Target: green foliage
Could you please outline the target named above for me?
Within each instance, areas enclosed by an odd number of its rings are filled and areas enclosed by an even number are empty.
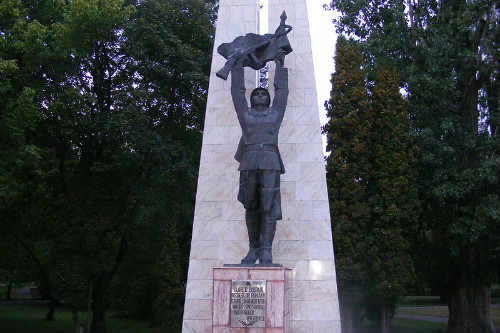
[[[0,228],[19,243],[32,262],[33,274],[45,296],[52,299],[63,297],[74,305],[85,305],[92,288],[95,332],[105,331],[104,314],[108,289],[112,284],[111,301],[116,304],[122,295],[115,294],[133,268],[144,275],[136,284],[136,291],[124,304],[122,311],[152,318],[154,294],[150,291],[157,278],[151,273],[160,268],[158,257],[164,244],[157,234],[168,223],[177,229],[170,245],[182,248],[175,264],[180,284],[185,277],[199,154],[212,45],[215,6],[212,1],[191,0],[183,1],[150,0],[137,2],[118,0],[65,1],[61,0],[28,1],[7,0],[0,3]],[[170,302],[179,303],[183,294],[173,293]],[[138,260],[144,255],[152,256],[150,261]],[[180,318],[179,309],[172,309],[175,318]],[[112,282],[118,273],[117,283]]]
[[[413,264],[408,252],[409,245],[404,232],[415,228],[419,205],[415,183],[416,150],[411,139],[408,115],[405,110],[404,101],[399,92],[399,80],[390,62],[379,63],[373,92],[369,95],[366,86],[362,55],[357,42],[339,37],[335,58],[336,71],[332,77],[333,90],[327,108],[330,119],[324,130],[331,153],[327,161],[327,176],[333,227],[341,309],[344,319],[344,329],[350,332],[360,316],[359,310],[362,306],[367,315],[379,319],[381,306],[394,307],[396,300],[402,295],[412,278]]]
[[[364,199],[364,187],[369,169],[369,161],[363,153],[368,147],[367,132],[369,124],[362,124],[362,113],[371,111],[364,82],[364,73],[361,68],[362,60],[359,50],[354,42],[350,42],[341,37],[337,40],[337,49],[335,57],[336,71],[332,77],[333,88],[328,107],[329,122],[325,125],[324,130],[327,136],[327,150],[332,151],[327,163],[328,186],[333,230],[335,237],[335,248],[337,268],[337,277],[341,294],[350,294],[353,299],[359,298],[360,290],[364,282],[360,279],[363,268],[363,260],[361,255],[364,251],[361,237],[369,218],[369,210]]]
[[[489,331],[487,317],[482,314],[489,300],[479,290],[488,287],[498,264],[500,186],[498,177],[500,168],[499,145],[499,49],[500,31],[498,3],[492,0],[476,1],[386,1],[339,1],[331,2],[331,8],[339,10],[342,14],[336,22],[338,31],[359,37],[371,83],[376,64],[387,56],[393,60],[407,93],[408,107],[415,139],[420,149],[418,168],[419,193],[423,208],[416,234],[410,238],[413,256],[419,272],[436,292],[446,295],[454,303],[450,318],[449,332],[462,329],[468,332]],[[464,327],[473,322],[481,323],[476,328]]]

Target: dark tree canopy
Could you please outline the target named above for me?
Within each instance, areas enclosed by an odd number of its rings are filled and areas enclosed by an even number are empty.
[[[370,82],[373,80],[376,63],[389,56],[394,62],[407,94],[409,112],[412,122],[412,129],[420,151],[418,170],[419,195],[423,207],[419,220],[418,234],[412,240],[412,252],[418,270],[436,291],[448,298],[450,317],[447,333],[460,332],[492,332],[489,315],[489,289],[492,276],[498,264],[499,220],[500,192],[499,119],[500,9],[497,1],[490,0],[478,1],[349,1],[339,0],[331,3],[331,8],[339,10],[342,14],[336,22],[338,31],[359,38]]]
[[[158,257],[163,247],[182,248],[180,259],[174,264],[181,278],[187,269],[187,251],[195,192],[197,169],[214,30],[215,6],[214,1],[148,0],[135,2],[122,0],[25,1],[7,0],[0,3],[0,228],[23,248],[37,268],[36,279],[45,296],[55,301],[62,297],[81,303],[91,292],[93,311],[92,332],[104,332],[107,295],[115,275],[126,274],[127,262],[146,252],[156,257],[142,261],[143,266],[135,268],[149,273],[149,281],[144,280],[144,288],[160,277],[150,274],[161,261]],[[174,226],[171,237],[156,236],[166,225]],[[154,296],[145,302],[151,314]],[[156,251],[148,251],[141,243],[149,243]]]
[[[338,38],[335,59],[335,72],[332,76],[332,93],[327,106],[329,121],[324,128],[328,144],[327,148],[331,153],[327,160],[327,176],[333,228],[335,236],[335,248],[343,331],[352,333],[363,312],[386,328],[389,316],[398,298],[404,294],[413,274],[413,263],[408,253],[409,243],[404,234],[415,228],[419,207],[415,179],[416,149],[410,136],[409,120],[404,101],[399,92],[399,80],[391,60],[381,61],[377,67],[373,91],[368,91],[366,83],[366,73],[363,69],[363,60],[359,43],[342,37]]]

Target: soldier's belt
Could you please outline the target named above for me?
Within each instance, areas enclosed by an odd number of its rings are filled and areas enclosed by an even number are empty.
[[[245,145],[243,148],[243,152],[256,151],[260,151],[260,150],[273,152],[278,153],[278,148],[276,145],[268,144],[252,144],[248,145]]]

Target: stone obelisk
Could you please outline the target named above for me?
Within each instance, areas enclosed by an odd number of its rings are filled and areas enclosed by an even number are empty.
[[[269,0],[269,27],[279,26],[281,12],[285,10],[288,17],[287,22],[294,28],[288,36],[294,51],[285,58],[285,65],[289,70],[289,90],[288,105],[279,135],[279,145],[286,172],[281,178],[281,188],[283,220],[279,221],[273,245],[273,261],[292,270],[292,288],[290,300],[291,331],[295,333],[341,333],[331,229],[314,69],[306,0]],[[234,159],[241,133],[231,97],[230,86],[231,77],[225,82],[214,74],[225,64],[225,59],[215,51],[218,45],[250,32],[258,33],[259,19],[259,0],[220,0],[208,97],[199,174],[182,333],[208,333],[212,331],[213,268],[228,264],[238,264],[248,249],[248,238],[244,219],[245,210],[237,199],[239,180],[238,163]],[[255,71],[245,68],[246,85],[249,94],[256,85]],[[273,68],[271,64],[269,77],[274,78]]]

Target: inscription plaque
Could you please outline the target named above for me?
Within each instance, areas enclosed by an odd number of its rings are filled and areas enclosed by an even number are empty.
[[[231,316],[231,327],[265,327],[266,295],[266,281],[262,280],[232,280],[230,312]]]

